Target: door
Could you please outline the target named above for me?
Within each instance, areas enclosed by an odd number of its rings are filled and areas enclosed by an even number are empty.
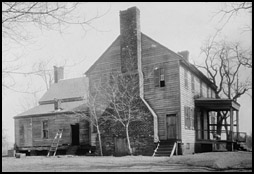
[[[125,138],[115,137],[115,155],[118,156],[123,156],[128,154],[127,139]]]
[[[176,114],[170,114],[166,116],[167,132],[167,139],[176,139]]]
[[[74,125],[71,125],[72,137],[72,145],[79,145],[79,124],[78,123]]]

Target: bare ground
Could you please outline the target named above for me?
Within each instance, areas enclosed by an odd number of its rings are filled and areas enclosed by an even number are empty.
[[[6,157],[2,159],[2,172],[22,172],[26,171],[31,172],[94,172],[123,172],[121,171],[130,172],[141,172],[145,171],[154,172],[178,172],[201,171],[205,172],[224,171],[252,171],[252,152],[214,152],[212,153],[205,153],[192,155],[180,156],[175,156],[171,158],[167,157],[158,157],[136,156],[114,157],[110,156],[106,157],[80,156],[62,156],[54,157],[34,156],[22,158]]]

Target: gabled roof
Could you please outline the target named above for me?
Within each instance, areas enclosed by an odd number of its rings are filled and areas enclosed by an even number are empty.
[[[116,43],[120,43],[120,34],[106,50],[96,61],[85,73],[86,75],[89,74],[100,60],[109,50],[110,52],[110,50]],[[183,59],[181,55],[178,54],[164,46],[154,40],[148,36],[144,34],[141,31],[141,44],[143,39],[145,36],[145,38],[150,40],[155,43],[155,44],[160,46],[162,47],[171,53],[176,54],[174,55],[178,56],[179,59]],[[120,48],[119,51],[120,53]]]
[[[65,102],[61,103],[61,110],[54,110],[54,104],[47,104],[39,105],[20,114],[19,114],[13,118],[15,118],[31,116],[33,117],[47,115],[51,115],[73,111],[74,114],[74,111],[86,111],[85,102],[86,101],[82,100],[80,101]]]
[[[153,42],[154,42],[154,44],[158,45],[169,52],[169,53],[173,54],[179,59],[180,63],[184,64],[188,69],[199,77],[205,82],[213,89],[216,89],[216,87],[204,74],[193,65],[184,58],[183,57],[183,56],[178,54],[154,40],[148,36],[144,34],[141,31],[141,44],[144,42],[142,42],[144,38],[148,39]],[[121,43],[119,42],[120,38],[120,34],[114,41],[107,49],[97,60],[85,73],[86,75],[89,74],[100,60],[100,59],[104,57],[104,55],[117,43]],[[119,51],[120,53],[120,48]]]
[[[192,64],[188,62],[185,60],[180,60],[180,63],[184,65],[191,71],[195,74],[205,82],[213,89],[216,90],[217,87],[206,77],[203,73]]]
[[[120,34],[113,42],[104,52],[95,62],[84,74],[88,75],[87,74],[91,71],[92,71],[92,70],[103,56],[113,47],[113,45],[117,43],[118,41],[119,43],[120,38]]]
[[[14,117],[15,118],[20,117],[35,116],[50,115],[68,112],[73,111],[85,111],[86,109],[85,103],[88,90],[88,78],[86,77],[82,77],[78,78],[75,78],[57,81],[59,82],[57,83],[52,84],[48,90],[42,97],[39,101],[39,105],[24,112]],[[54,101],[55,97],[57,99],[61,99],[61,110],[55,110],[54,105]]]
[[[88,85],[88,78],[86,77],[82,77],[78,78],[75,78],[63,80],[61,80],[57,83],[52,84],[48,90],[42,97],[39,101],[40,104],[46,103],[50,101],[51,102],[53,102],[55,98],[58,99],[73,99],[78,98],[82,99],[83,98],[87,95]]]

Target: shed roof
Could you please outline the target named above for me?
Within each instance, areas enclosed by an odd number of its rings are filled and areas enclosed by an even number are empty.
[[[72,111],[84,111],[86,110],[86,106],[84,100],[82,100],[80,101],[65,102],[61,103],[61,108],[63,109],[55,111],[57,110],[54,109],[54,104],[45,104],[39,105],[20,114],[19,114],[13,118],[25,117],[30,116],[37,117],[35,116],[50,115],[57,114]]]
[[[86,77],[82,77],[78,78],[75,78],[63,80],[61,80],[57,83],[52,84],[48,90],[42,97],[39,101],[39,103],[42,103],[48,101],[54,101],[55,97],[57,99],[65,99],[82,98],[86,97],[87,93],[88,85],[88,78]]]
[[[229,110],[231,108],[238,111],[240,107],[240,104],[235,101],[231,99],[224,99],[208,98],[197,98],[199,99],[195,99],[195,105],[198,107],[204,108],[204,109],[216,111],[221,110],[221,111],[226,110],[224,111]]]

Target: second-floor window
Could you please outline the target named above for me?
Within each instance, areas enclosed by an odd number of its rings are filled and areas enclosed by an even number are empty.
[[[202,82],[200,79],[200,97],[203,97],[203,92],[202,85],[203,87]]]
[[[207,86],[207,98],[210,98],[210,89],[208,85]]]
[[[184,80],[185,88],[188,89],[188,74],[186,68],[184,71],[184,78],[185,82]]]
[[[164,87],[165,85],[165,75],[164,68],[158,68],[158,67],[154,69],[154,79],[155,87]]]
[[[195,85],[194,76],[195,75],[191,74],[191,88],[194,93],[195,90]]]

